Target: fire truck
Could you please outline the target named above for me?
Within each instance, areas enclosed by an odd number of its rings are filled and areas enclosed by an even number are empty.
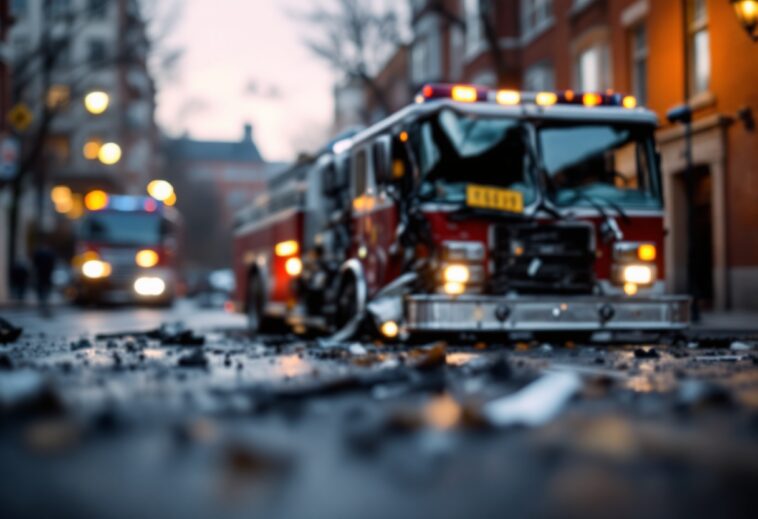
[[[77,225],[75,240],[75,255],[72,261],[72,281],[69,291],[72,300],[79,304],[100,303],[133,303],[171,305],[176,291],[178,233],[181,218],[176,210],[150,197],[108,194],[97,189],[87,194],[84,199],[87,210]]]
[[[656,114],[637,105],[636,98],[612,92],[523,92],[464,85],[426,85],[410,106],[347,139],[331,143],[315,158],[294,164],[269,190],[238,215],[235,234],[236,305],[246,313],[253,331],[283,322],[298,329],[321,329],[344,334],[368,329],[389,339],[414,335],[499,333],[512,335],[536,333],[665,332],[685,329],[689,322],[690,298],[667,293],[664,281],[664,221],[660,158],[654,140]]]

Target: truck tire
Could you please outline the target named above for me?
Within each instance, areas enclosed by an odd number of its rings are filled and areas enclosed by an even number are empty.
[[[334,325],[337,330],[341,329],[354,318],[360,306],[358,299],[358,291],[357,282],[354,275],[350,273],[346,273],[341,279],[337,296],[335,319]]]

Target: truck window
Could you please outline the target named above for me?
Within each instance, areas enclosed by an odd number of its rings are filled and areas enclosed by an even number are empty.
[[[389,155],[390,137],[387,135],[377,139],[373,146],[373,165],[374,179],[379,183],[383,183],[391,178]]]
[[[357,198],[361,196],[365,193],[367,185],[366,183],[367,165],[367,159],[365,150],[360,150],[355,154],[353,175],[354,179],[353,186],[353,198]]]
[[[631,207],[660,207],[660,198],[655,170],[651,129],[640,126],[598,123],[594,124],[568,124],[547,126],[539,129],[539,142],[547,179],[547,185],[550,197],[558,205],[585,205],[605,201]]]
[[[533,169],[527,148],[526,135],[523,123],[516,119],[507,117],[479,117],[459,114],[447,109],[436,117],[421,123],[418,153],[422,180],[420,195],[424,199],[453,203],[463,203],[466,198],[467,184],[478,184],[517,191],[523,195],[523,204],[528,205],[536,199],[536,191]]]

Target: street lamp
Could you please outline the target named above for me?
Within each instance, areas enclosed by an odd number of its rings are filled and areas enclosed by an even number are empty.
[[[84,104],[86,109],[90,114],[99,115],[103,113],[107,110],[110,101],[109,96],[105,91],[90,91],[84,98]]]
[[[122,152],[121,147],[117,144],[112,142],[108,142],[101,146],[98,152],[98,158],[100,162],[106,165],[113,165],[119,162],[122,156]]]
[[[758,0],[730,0],[730,1],[741,24],[753,41],[758,41]]]
[[[148,194],[155,199],[161,202],[164,202],[170,199],[174,193],[174,188],[170,183],[164,180],[153,180],[148,184],[147,189]]]

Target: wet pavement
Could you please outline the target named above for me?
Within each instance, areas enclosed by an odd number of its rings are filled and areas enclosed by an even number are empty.
[[[2,311],[3,317],[25,331],[18,341],[0,347],[0,500],[3,517],[216,517],[221,515],[275,517],[650,517],[753,516],[758,500],[758,334],[701,333],[664,344],[582,346],[569,341],[461,344],[440,342],[411,346],[351,342],[341,343],[287,336],[248,337],[240,317],[213,310],[200,311],[185,301],[170,310],[124,308],[108,310],[57,309],[53,320],[43,320],[30,311]]]

